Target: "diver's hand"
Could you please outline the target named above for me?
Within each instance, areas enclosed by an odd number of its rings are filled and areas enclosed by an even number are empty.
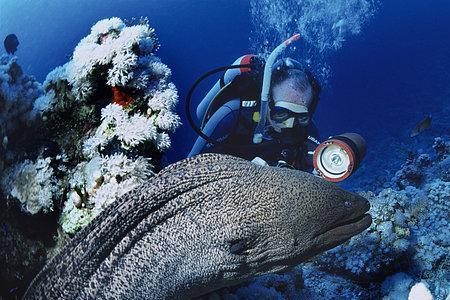
[[[252,161],[251,159],[251,162],[257,165],[264,166],[268,166],[268,163],[263,159],[259,157],[255,157]]]
[[[317,171],[316,169],[313,169],[311,173],[313,175],[317,177],[323,178],[322,177],[321,175],[320,177],[320,175]]]
[[[276,167],[283,168],[296,169],[293,166],[282,160],[279,160],[277,163]]]

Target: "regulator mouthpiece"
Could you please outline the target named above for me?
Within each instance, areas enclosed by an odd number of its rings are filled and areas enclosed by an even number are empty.
[[[344,180],[357,170],[366,153],[366,144],[364,139],[359,135],[355,133],[347,133],[332,137],[315,148],[313,159],[314,168],[319,175],[328,181],[333,182],[339,182]]]

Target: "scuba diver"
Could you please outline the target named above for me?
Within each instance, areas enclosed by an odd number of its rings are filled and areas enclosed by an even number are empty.
[[[323,143],[319,142],[319,135],[313,120],[313,116],[318,104],[321,89],[318,82],[310,71],[306,69],[297,61],[290,58],[276,59],[288,45],[300,37],[295,35],[276,48],[265,62],[261,57],[253,55],[245,55],[237,59],[231,66],[219,68],[205,74],[195,83],[188,95],[186,108],[188,121],[199,136],[190,151],[189,157],[202,153],[211,152],[230,154],[252,161],[257,164],[291,168],[311,172],[319,175],[330,181],[338,182],[348,177],[357,167],[365,154],[365,142],[358,134],[346,134],[334,137]],[[197,107],[196,114],[201,123],[199,127],[196,126],[190,113],[190,103],[193,92],[198,84],[208,76],[223,70],[227,70],[203,99]]]

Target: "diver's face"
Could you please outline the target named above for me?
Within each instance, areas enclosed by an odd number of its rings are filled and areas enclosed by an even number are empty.
[[[279,101],[287,102],[309,107],[312,100],[312,89],[309,85],[304,92],[296,86],[294,81],[292,79],[288,79],[273,87],[272,92],[273,100],[275,104]],[[301,113],[296,113],[288,109],[275,107],[271,110],[270,117],[271,123],[274,129],[279,132],[283,129],[292,128],[297,125],[303,126],[303,127],[308,125],[310,121],[310,117],[307,112]]]

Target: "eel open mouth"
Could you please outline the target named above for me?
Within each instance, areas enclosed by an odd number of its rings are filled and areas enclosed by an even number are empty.
[[[341,236],[346,239],[350,238],[354,235],[358,234],[368,228],[371,224],[372,220],[371,215],[366,213],[355,218],[341,222],[334,228],[324,233],[324,234],[328,234],[336,236]]]
[[[343,243],[348,240],[355,235],[359,234],[365,230],[371,225],[372,221],[371,215],[367,213],[370,208],[370,205],[366,199],[364,204],[351,218],[342,220],[343,221],[333,225],[333,228],[327,230],[321,233],[316,236],[317,241],[326,249],[330,249],[338,245]]]

